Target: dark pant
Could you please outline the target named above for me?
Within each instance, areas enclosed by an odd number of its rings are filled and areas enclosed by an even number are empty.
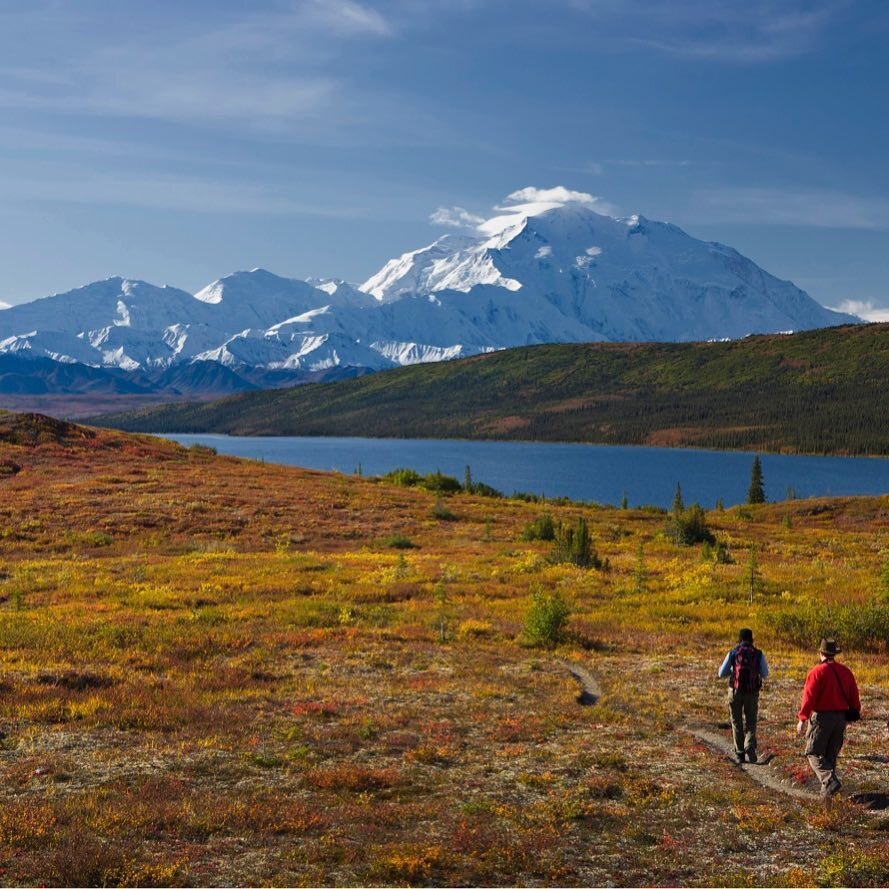
[[[755,753],[757,748],[756,726],[757,722],[759,692],[745,692],[729,689],[729,695],[728,699],[731,715],[735,754],[739,755],[746,753]]]
[[[846,721],[844,711],[823,711],[811,713],[806,737],[807,741],[805,752],[810,766],[821,784],[822,794],[827,795],[835,791],[838,784],[836,773],[837,759],[843,744]]]

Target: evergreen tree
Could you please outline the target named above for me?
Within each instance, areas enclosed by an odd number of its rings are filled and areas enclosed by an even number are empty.
[[[473,481],[470,467],[468,464],[465,466],[464,475],[463,488],[465,493],[472,493],[474,489]]]
[[[665,531],[668,537],[679,545],[688,546],[700,543],[715,544],[715,537],[707,526],[705,513],[700,505],[695,503],[689,509],[676,512],[667,520]]]
[[[435,586],[433,592],[437,604],[439,632],[439,641],[443,643],[447,641],[447,636],[448,612],[450,601],[444,577]]]
[[[675,516],[679,516],[684,511],[685,507],[680,485],[677,481],[676,489],[672,505],[672,511]]]
[[[748,491],[748,504],[757,504],[764,503],[766,499],[763,484],[763,476],[761,462],[758,454],[754,459],[752,467],[750,485]]]
[[[584,518],[580,516],[575,527],[558,526],[555,537],[556,548],[555,546],[554,560],[558,562],[569,562],[580,567],[586,567],[600,568],[602,564],[592,545],[592,541],[587,524]]]
[[[749,603],[753,603],[755,594],[762,588],[762,576],[759,571],[756,555],[756,546],[751,546],[750,554],[746,571],[744,577],[744,585],[747,592]]]

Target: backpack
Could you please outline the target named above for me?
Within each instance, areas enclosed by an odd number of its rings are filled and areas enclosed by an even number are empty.
[[[743,692],[757,692],[761,689],[762,683],[760,672],[760,651],[751,645],[746,643],[738,646],[734,651],[733,668],[730,683],[732,689]]]

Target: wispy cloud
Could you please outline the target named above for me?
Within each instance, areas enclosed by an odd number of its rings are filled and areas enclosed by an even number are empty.
[[[824,189],[795,190],[754,187],[724,187],[697,191],[691,196],[690,213],[701,221],[723,223],[775,224],[823,228],[881,230],[889,229],[889,202],[886,198],[865,196]]]
[[[670,167],[687,167],[692,165],[692,161],[686,160],[654,159],[618,159],[602,162],[604,164],[627,167],[647,168]]]
[[[358,39],[382,40],[395,34],[393,25],[376,9],[353,0],[297,0],[288,5],[251,13],[249,5],[236,19],[208,26],[205,22],[183,21],[173,40],[115,32],[110,28],[99,47],[91,39],[80,39],[64,45],[49,77],[46,64],[12,64],[3,69],[4,85],[0,91],[0,106],[44,110],[55,112],[195,122],[237,121],[251,126],[268,127],[318,114],[331,107],[342,79],[330,71],[340,43]]]
[[[483,216],[460,207],[440,207],[429,217],[432,223],[465,230],[488,236],[494,235],[516,223],[526,216],[534,216],[569,203],[580,203],[600,213],[614,215],[614,208],[601,198],[585,192],[571,190],[563,186],[544,188],[530,186],[512,192],[493,208],[496,215],[492,217]]]
[[[354,0],[307,0],[295,6],[289,16],[294,24],[302,29],[309,29],[347,36],[358,35],[391,36],[395,30],[392,24],[378,10]]]
[[[846,300],[837,305],[834,310],[855,315],[869,322],[889,322],[889,307],[885,307],[875,306],[872,301]]]
[[[453,206],[455,207],[439,207],[428,217],[433,224],[466,230],[476,228],[485,221],[484,217],[472,213],[464,208]]]
[[[618,0],[565,0],[569,5],[594,19],[600,37],[628,45],[644,46],[672,56],[727,62],[767,62],[800,55],[815,50],[831,23],[849,4],[849,0],[750,0],[742,4],[734,0],[672,0],[668,4],[658,0],[638,0],[631,4]]]
[[[33,166],[22,166],[0,179],[0,200],[6,202],[21,201],[133,207],[143,209],[187,212],[354,218],[362,215],[363,210],[331,200],[329,196],[316,202],[305,201],[289,193],[285,187],[168,173],[134,172],[118,172],[95,169],[91,170],[62,163],[44,163]]]

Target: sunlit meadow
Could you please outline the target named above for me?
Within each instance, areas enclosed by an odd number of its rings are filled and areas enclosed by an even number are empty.
[[[887,791],[886,676],[889,597],[889,497],[791,501],[707,512],[716,546],[673,543],[663,512],[434,492],[368,478],[305,471],[215,456],[210,450],[5,414],[0,419],[0,771],[0,881],[7,884],[568,885],[882,885],[889,867],[888,818],[841,799],[829,810],[764,788],[686,730],[699,725],[718,731],[728,715],[716,670],[741,626],[752,626],[773,670],[762,699],[761,746],[778,754],[773,768],[794,785],[812,787],[793,727],[801,685],[821,633],[838,632],[862,687],[866,718],[850,729],[840,768],[847,792]],[[527,532],[546,515],[565,528],[585,519],[598,568],[554,559],[555,544]],[[529,637],[527,617],[535,599],[557,596],[569,606],[564,631],[549,640]],[[597,705],[583,707],[565,661],[585,665],[603,686]]]

